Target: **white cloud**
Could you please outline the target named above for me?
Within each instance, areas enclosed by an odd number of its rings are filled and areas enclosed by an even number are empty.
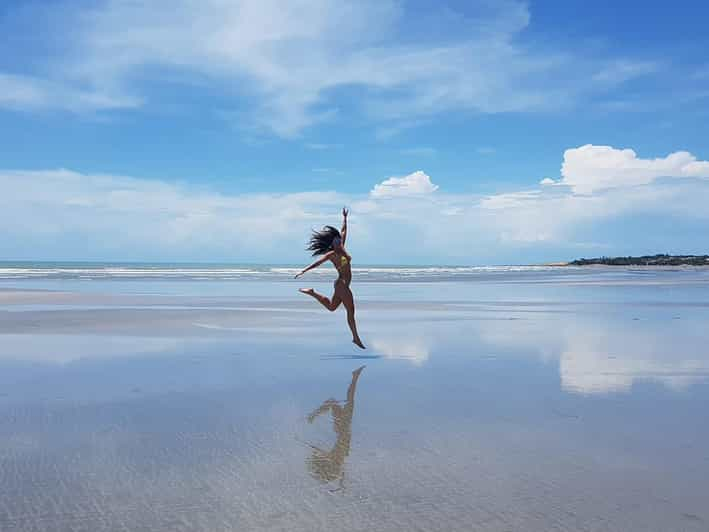
[[[317,167],[319,168],[314,168],[313,167],[312,172],[322,174],[338,175],[342,175],[343,173],[342,171],[334,168],[324,167]]]
[[[620,217],[633,215],[647,218],[651,224],[674,218],[693,222],[697,228],[706,225],[709,212],[701,205],[709,199],[709,183],[689,182],[670,185],[654,185],[643,188],[618,188],[594,195],[581,195],[573,193],[566,187],[544,185],[541,189],[491,195],[481,199],[475,213],[480,229],[496,235],[499,244],[504,243],[511,245],[573,243],[579,231],[591,231],[596,227]],[[669,241],[657,234],[651,238],[652,233],[646,225],[643,239],[629,227],[619,227],[615,237],[607,233],[601,237],[616,246],[621,245],[620,253],[627,254],[630,246],[638,246],[640,241],[654,240],[653,249],[676,249],[679,241]],[[625,235],[625,243],[617,242],[621,234]],[[697,241],[694,245],[701,249],[703,242]]]
[[[342,100],[388,126],[380,131],[397,131],[439,112],[458,109],[488,113],[553,109],[570,105],[596,89],[603,91],[649,71],[648,63],[624,59],[592,60],[582,53],[537,50],[518,39],[531,18],[526,3],[518,0],[474,1],[468,4],[469,17],[442,8],[426,11],[426,27],[414,27],[423,17],[408,14],[403,3],[393,0],[314,0],[283,3],[277,0],[202,0],[155,0],[148,2],[105,0],[91,4],[64,2],[54,8],[43,6],[42,18],[56,19],[47,30],[47,38],[64,43],[57,57],[41,58],[54,66],[41,74],[65,92],[42,98],[44,106],[74,107],[73,98],[96,100],[88,107],[111,108],[139,104],[144,82],[204,86],[226,98],[258,124],[283,136],[295,136],[304,128],[320,121],[336,119],[341,110],[335,94],[341,87],[356,91],[355,101]],[[21,97],[0,99],[0,105],[34,108],[37,97],[26,93]],[[442,20],[445,34],[431,30]]]
[[[709,214],[702,204],[709,199],[709,185],[696,178],[709,177],[709,163],[698,160],[688,152],[676,152],[664,158],[652,159],[639,159],[633,150],[621,150],[606,146],[587,145],[565,151],[561,180],[546,178],[541,181],[539,188],[491,195],[480,199],[477,220],[480,225],[495,233],[501,242],[520,245],[545,243],[572,242],[579,231],[589,231],[598,225],[623,216],[645,216],[656,221],[660,217],[691,221],[698,227],[703,227]],[[676,243],[661,244],[658,236],[654,249],[676,249]],[[684,181],[654,182],[660,177],[685,177]]]
[[[323,150],[328,150],[340,147],[340,145],[338,144],[316,143],[306,143],[305,146],[307,149],[320,151]]]
[[[74,112],[96,111],[106,109],[135,108],[141,105],[140,99],[123,95],[78,88],[61,82],[54,82],[32,76],[12,75],[0,73],[0,107],[18,110],[27,110],[38,111],[50,109],[57,109]]]
[[[85,174],[65,170],[0,172],[0,219],[6,235],[5,245],[14,238],[18,243],[14,256],[62,256],[91,253],[102,255],[115,253],[136,256],[158,257],[177,254],[197,258],[204,252],[216,256],[237,258],[263,254],[275,250],[279,244],[290,241],[293,249],[300,249],[310,228],[322,224],[327,217],[336,217],[345,199],[335,192],[312,192],[285,194],[247,194],[225,195],[182,184],[117,176]]]
[[[610,63],[593,75],[593,80],[613,85],[627,81],[634,78],[654,73],[658,71],[660,67],[657,63],[653,62],[641,61],[634,62],[625,60],[617,60]]]
[[[663,158],[647,159],[638,158],[636,152],[631,149],[618,149],[608,146],[598,146],[589,144],[580,147],[566,150],[561,170],[563,178],[561,183],[569,186],[578,194],[590,194],[602,189],[649,184],[661,177],[696,177],[709,178],[709,161],[698,161],[694,155],[685,151],[675,152]]]
[[[431,182],[430,177],[421,170],[402,177],[391,177],[378,184],[376,184],[370,193],[373,198],[385,198],[409,196],[417,196],[429,194],[435,192],[439,187]]]
[[[429,157],[435,156],[437,153],[437,149],[430,147],[415,147],[411,148],[400,149],[400,153],[404,155],[420,156]]]
[[[709,180],[690,178],[653,182],[640,172],[633,182],[650,183],[644,186],[610,188],[594,194],[579,194],[563,180],[536,188],[490,195],[452,194],[440,189],[423,170],[377,183],[369,193],[349,194],[327,191],[280,194],[222,193],[188,184],[55,170],[51,171],[0,171],[0,223],[3,228],[0,257],[37,259],[210,260],[294,262],[303,258],[304,241],[311,228],[339,221],[342,204],[352,207],[352,242],[348,242],[359,261],[374,263],[488,263],[562,260],[576,257],[580,247],[591,241],[604,246],[599,254],[626,254],[633,251],[699,251],[709,245]],[[702,162],[683,155],[682,162],[674,165],[688,175],[701,175]],[[656,166],[649,164],[651,175]]]
[[[522,207],[527,202],[540,200],[540,192],[535,190],[531,191],[524,191],[508,193],[503,193],[497,194],[483,198],[480,203],[482,208],[495,210],[499,209],[514,208]]]

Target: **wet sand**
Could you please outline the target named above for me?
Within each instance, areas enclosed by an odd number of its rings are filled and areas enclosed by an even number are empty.
[[[706,494],[709,488],[706,411],[709,400],[709,284],[678,282],[671,276],[648,281],[639,274],[614,283],[377,283],[356,285],[361,335],[370,348],[362,353],[350,344],[343,312],[327,313],[286,283],[240,285],[200,296],[198,284],[187,290],[132,290],[117,283],[85,289],[47,290],[4,286],[0,295],[0,531],[131,530],[521,530],[708,530]]]

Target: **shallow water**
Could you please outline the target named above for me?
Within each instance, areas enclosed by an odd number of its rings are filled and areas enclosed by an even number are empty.
[[[576,274],[512,272],[482,279],[354,282],[361,332],[370,349],[362,352],[350,344],[343,312],[327,313],[284,280],[197,281],[9,279],[0,284],[0,403],[0,530],[205,530],[708,530],[706,495],[709,485],[706,412],[709,402],[709,280],[704,271],[606,270]],[[330,290],[330,282],[315,282],[316,289]],[[64,292],[25,292],[37,288]]]

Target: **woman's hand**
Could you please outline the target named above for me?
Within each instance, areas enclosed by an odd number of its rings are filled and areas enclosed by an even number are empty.
[[[346,219],[348,215],[348,210],[344,207],[343,206],[342,213],[343,217]]]
[[[304,274],[303,273],[302,271],[298,273],[297,273],[294,278],[295,279],[297,279]]]

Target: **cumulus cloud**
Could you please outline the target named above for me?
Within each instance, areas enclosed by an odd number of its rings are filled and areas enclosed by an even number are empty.
[[[495,245],[521,246],[545,244],[552,245],[564,243],[572,256],[576,254],[575,245],[585,246],[586,242],[577,240],[579,234],[593,234],[603,227],[596,245],[598,254],[628,253],[630,249],[643,249],[647,251],[678,249],[691,245],[691,249],[703,249],[709,241],[701,235],[701,228],[706,226],[709,214],[702,205],[709,200],[709,184],[695,180],[686,183],[656,184],[641,188],[616,188],[593,195],[575,194],[566,187],[546,186],[539,189],[492,195],[481,199],[475,212],[479,227],[496,235]],[[694,228],[693,234],[667,236],[661,225],[669,220],[681,221]],[[647,224],[631,226],[623,221],[623,217],[646,220]],[[618,224],[614,232],[608,228],[611,223]]]
[[[494,231],[499,242],[522,245],[534,245],[576,241],[578,233],[594,233],[594,228],[625,217],[645,218],[659,224],[660,219],[682,221],[696,228],[704,227],[709,216],[702,204],[709,199],[709,182],[701,178],[709,175],[709,163],[699,160],[688,152],[677,152],[663,158],[641,159],[630,149],[621,150],[608,146],[587,145],[565,151],[560,180],[546,178],[540,181],[538,188],[495,194],[481,198],[475,211],[475,217],[480,225]],[[655,240],[652,249],[677,249],[678,236],[674,242],[659,244],[664,240],[650,231],[651,223],[644,235],[635,235],[635,242]],[[658,181],[659,177],[684,178],[684,180]],[[706,239],[701,239],[693,244],[701,249]],[[629,226],[624,228],[627,239],[632,240]],[[602,239],[612,240],[607,233]],[[609,250],[597,245],[606,254]],[[628,253],[626,246],[620,253]]]
[[[356,111],[386,124],[393,131],[439,112],[459,109],[485,113],[537,111],[572,104],[595,90],[603,91],[649,71],[647,63],[627,59],[591,60],[585,54],[538,49],[524,45],[519,37],[531,19],[526,2],[515,0],[468,2],[471,15],[461,15],[451,10],[431,9],[425,13],[426,31],[419,31],[417,40],[404,38],[422,16],[411,17],[404,4],[395,0],[318,0],[286,3],[276,0],[202,0],[154,0],[150,2],[101,1],[88,4],[71,0],[43,6],[40,19],[54,22],[37,33],[62,44],[52,57],[36,57],[32,64],[50,63],[52,68],[38,69],[30,87],[45,94],[41,98],[24,90],[22,96],[0,98],[0,105],[35,108],[39,99],[45,107],[76,108],[75,99],[90,101],[89,108],[124,108],[127,103],[155,103],[145,97],[161,82],[209,88],[210,100],[215,92],[258,126],[288,137],[319,121],[337,119],[341,102],[334,102],[338,88],[356,89]],[[42,88],[41,76],[63,89],[55,95]],[[447,29],[445,35],[432,30],[438,25]],[[6,24],[17,24],[8,14]],[[147,81],[152,90],[143,90]]]
[[[535,202],[540,199],[540,192],[535,190],[530,191],[523,191],[508,193],[502,193],[489,196],[486,197],[481,200],[480,205],[482,208],[495,210],[499,209],[514,208],[522,207],[526,203],[531,201]]]
[[[632,180],[618,186],[583,194],[562,179],[559,186],[543,185],[534,188],[483,196],[445,192],[422,170],[376,183],[369,193],[347,194],[327,190],[284,194],[227,193],[182,183],[59,170],[45,171],[0,171],[0,223],[3,227],[0,256],[18,258],[160,260],[208,260],[293,262],[302,259],[304,240],[311,228],[338,221],[342,204],[352,208],[352,250],[362,262],[381,263],[512,263],[561,260],[591,253],[602,254],[667,251],[697,252],[709,245],[709,180],[691,176],[702,176],[704,162],[687,155],[650,160],[622,157],[635,162]],[[654,182],[659,165],[687,178]],[[627,183],[646,183],[634,187]]]
[[[431,182],[430,177],[421,170],[402,177],[391,177],[378,184],[371,190],[370,195],[375,198],[385,198],[411,196],[419,196],[429,194],[435,192],[439,187]]]
[[[118,176],[80,173],[67,170],[0,172],[0,220],[5,230],[4,254],[11,254],[6,248],[14,242],[14,257],[68,257],[80,255],[90,258],[114,256],[158,258],[177,254],[197,260],[204,252],[211,257],[230,257],[237,260],[274,251],[283,242],[291,242],[291,250],[300,249],[309,229],[338,214],[345,199],[342,195],[327,191],[284,194],[223,194],[183,184]]]
[[[690,177],[709,178],[709,161],[700,161],[691,153],[684,151],[675,152],[663,158],[647,159],[639,158],[633,149],[617,149],[610,146],[598,146],[589,144],[580,147],[566,150],[561,170],[562,176],[561,183],[569,186],[578,194],[589,194],[604,189],[648,184],[662,177]],[[551,184],[545,180],[544,184]]]

